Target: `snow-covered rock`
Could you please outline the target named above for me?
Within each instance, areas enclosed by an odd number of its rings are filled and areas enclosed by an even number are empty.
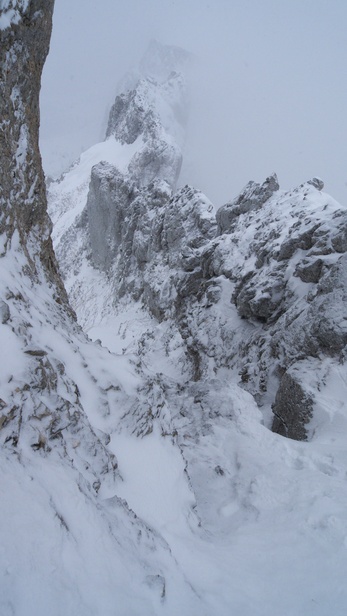
[[[22,93],[39,85],[21,70],[25,88],[12,102],[11,91],[15,63],[2,84],[1,112],[11,121],[1,125],[1,167],[0,396],[1,479],[0,484],[0,608],[1,614],[97,616],[210,615],[289,613],[298,616],[344,615],[346,611],[346,433],[345,294],[346,211],[322,191],[322,181],[315,179],[290,192],[280,191],[274,175],[260,185],[253,183],[215,215],[207,197],[193,187],[176,188],[182,123],[165,92],[181,78],[167,75],[167,65],[185,55],[168,49],[160,78],[159,46],[155,46],[153,63],[147,56],[145,81],[133,83],[112,111],[112,130],[105,142],[90,149],[49,191],[55,246],[71,303],[95,344],[86,338],[69,307],[50,243],[43,184],[34,180],[42,174],[36,142],[38,121],[26,123],[32,116]],[[27,6],[44,11],[36,39],[31,38],[29,18],[18,33],[11,25],[0,33],[0,62],[25,58],[30,43],[44,59],[51,8],[48,2],[34,0]],[[23,163],[2,146],[11,142],[11,151],[22,155],[26,139],[19,140],[21,125],[27,125],[30,145]],[[8,46],[16,32],[25,43],[11,57]]]
[[[307,357],[338,357],[345,346],[345,283],[341,277],[344,269],[346,210],[321,191],[323,186],[320,180],[314,179],[289,192],[280,191],[276,175],[271,176],[261,185],[251,181],[234,201],[220,208],[215,216],[212,204],[196,189],[185,187],[173,193],[160,179],[141,188],[129,172],[124,175],[110,165],[101,163],[92,169],[90,188],[85,210],[78,222],[56,244],[61,263],[66,263],[66,245],[71,243],[71,233],[84,238],[85,253],[92,267],[100,269],[99,280],[107,278],[109,293],[103,306],[103,314],[112,314],[121,297],[123,303],[141,300],[144,307],[159,321],[170,319],[182,341],[180,361],[190,379],[206,379],[224,369],[256,398],[269,424],[274,411],[274,429],[284,435],[301,439],[307,437],[306,425],[314,414],[314,393],[307,394],[303,380],[293,376],[293,366]],[[88,281],[74,263],[75,273],[71,273],[72,263],[65,271],[67,287],[74,306],[83,324],[96,325],[102,315],[92,316],[93,298],[89,309],[78,300],[79,288],[88,288]],[[138,164],[137,174],[141,174],[141,160],[134,156],[130,165]],[[59,195],[52,207],[59,207]],[[292,390],[293,402],[288,398]]]
[[[0,15],[0,30],[4,30],[11,27],[11,25],[17,25],[21,20],[28,8],[29,0],[1,0],[0,7],[1,12]]]

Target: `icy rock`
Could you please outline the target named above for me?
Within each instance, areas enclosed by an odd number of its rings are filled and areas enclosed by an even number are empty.
[[[181,263],[184,258],[182,255],[187,253],[187,249],[191,251],[200,248],[216,235],[216,224],[213,212],[213,206],[203,193],[189,186],[185,186],[177,192],[166,209],[164,216],[162,238],[163,248],[166,252],[169,265],[173,267]]]
[[[345,214],[341,217],[342,219],[338,226],[337,234],[332,238],[332,247],[336,252],[343,253],[347,251],[347,213],[343,213]]]
[[[259,404],[269,403],[269,391],[273,391],[271,402],[281,409],[288,376],[280,386],[277,374],[289,374],[297,382],[290,370],[300,359],[323,356],[340,356],[347,342],[345,312],[347,282],[344,278],[344,234],[347,212],[312,184],[306,183],[287,193],[280,193],[275,175],[261,185],[251,184],[231,208],[229,232],[219,235],[212,205],[200,191],[186,185],[173,194],[168,184],[159,180],[141,188],[137,180],[131,185],[132,174],[121,174],[108,165],[99,165],[93,169],[88,205],[94,211],[87,216],[94,263],[108,272],[114,298],[131,302],[141,300],[144,308],[158,321],[169,321],[181,340],[181,362],[192,381],[208,378],[212,365],[216,370],[226,366],[240,372],[243,387],[254,396]],[[281,416],[286,422],[287,432],[297,438],[306,438],[306,398],[297,395],[297,388],[291,385],[296,397],[288,417]],[[133,173],[139,178],[142,168],[140,164]],[[217,214],[217,220],[221,220],[223,208]]]
[[[130,144],[134,142],[144,130],[147,123],[147,129],[154,120],[153,111],[149,108],[144,108],[142,99],[138,94],[138,90],[134,90],[117,96],[114,104],[111,109],[106,133],[106,137],[114,135],[120,142]]]
[[[294,275],[299,277],[303,282],[310,283],[318,283],[319,280],[322,274],[323,267],[323,263],[324,263],[322,259],[311,259],[302,260],[301,262],[296,268]]]
[[[296,236],[297,237],[292,237],[282,243],[277,258],[278,261],[288,260],[294,255],[296,251],[300,249],[307,250],[311,249],[314,243],[314,232],[319,227],[317,226],[313,227],[308,231]]]
[[[276,191],[278,191],[279,187],[276,173],[268,177],[262,185],[256,183],[252,181],[249,182],[237,198],[231,202],[221,207],[217,212],[218,234],[229,233],[236,218],[241,215],[261,208],[266,201],[271,198]]]
[[[155,180],[164,180],[173,188],[175,187],[180,173],[182,162],[182,156],[180,148],[174,143],[168,143],[164,140],[160,139],[153,139],[146,144],[133,158],[129,166],[129,172],[137,185],[141,188],[146,186]]]
[[[134,187],[117,168],[104,161],[92,168],[91,180],[86,209],[93,264],[107,272],[115,258],[123,236],[122,230],[126,211],[135,194]]]
[[[275,416],[272,428],[273,431],[284,436],[297,440],[306,440],[306,434],[305,425],[311,420],[313,413],[313,400],[304,390],[302,386],[293,375],[287,371],[281,379],[280,385],[277,391],[275,401],[272,408]]]
[[[233,296],[236,305],[239,313],[242,318],[255,318],[266,323],[272,317],[281,304],[284,294],[285,284],[281,275],[277,275],[275,270],[273,275],[261,288],[255,284],[252,276],[249,281],[247,275],[244,283],[242,282]]]
[[[320,280],[317,286],[317,294],[311,303],[310,314],[312,321],[312,334],[316,339],[320,347],[326,352],[330,354],[337,354],[344,348],[347,342],[347,255],[343,255],[336,264],[332,266]]]
[[[0,29],[0,114],[2,119],[0,140],[1,160],[0,178],[1,244],[5,249],[0,262],[2,284],[6,286],[6,302],[0,299],[0,320],[5,323],[15,314],[11,328],[1,328],[1,347],[5,361],[1,361],[1,379],[6,405],[1,399],[0,408],[7,411],[1,418],[1,467],[12,459],[16,466],[10,465],[15,477],[21,477],[16,490],[7,490],[4,525],[8,524],[22,506],[26,514],[31,505],[40,501],[40,490],[45,491],[45,498],[52,506],[40,509],[40,525],[55,517],[53,504],[55,488],[60,482],[64,488],[71,481],[82,502],[92,502],[102,478],[108,477],[111,484],[115,477],[117,466],[116,458],[97,437],[88,419],[77,382],[90,383],[101,407],[106,397],[95,384],[82,350],[88,355],[88,340],[81,330],[69,305],[57,265],[50,236],[51,223],[47,213],[46,190],[38,145],[40,84],[43,65],[48,52],[54,0],[25,0],[10,5],[20,9],[21,19],[9,23],[5,30]],[[18,612],[17,599],[11,584],[6,584],[12,612]],[[26,536],[20,544],[30,551],[31,539]],[[49,467],[57,463],[60,471],[50,475]],[[78,369],[74,370],[70,361],[72,357]],[[32,485],[28,491],[25,487],[26,481]],[[9,2],[0,2],[1,10]],[[28,569],[29,578],[32,571],[32,562]]]
[[[0,81],[1,153],[0,183],[1,187],[0,200],[0,233],[6,241],[1,243],[8,247],[15,231],[19,232],[22,243],[29,256],[26,265],[26,272],[34,279],[37,272],[36,267],[44,268],[45,275],[55,287],[56,299],[68,309],[67,296],[59,274],[50,235],[52,225],[47,213],[47,207],[45,180],[42,168],[37,136],[39,125],[39,96],[42,70],[49,47],[54,0],[47,0],[42,10],[40,1],[29,2],[23,0],[16,4],[18,11],[14,9],[9,11],[13,15],[18,13],[18,20],[9,21],[7,29],[0,29],[0,69],[2,77]],[[21,52],[17,53],[17,43],[13,34],[14,30],[18,34]],[[0,10],[3,14],[3,2]],[[1,146],[7,144],[7,149]],[[31,164],[26,164],[30,158]]]
[[[0,319],[2,324],[3,324],[7,323],[10,318],[10,310],[8,304],[2,300],[0,300]]]
[[[129,166],[129,172],[134,182],[141,188],[153,181],[165,180],[173,189],[176,185],[182,164],[182,157],[181,148],[184,142],[184,134],[186,118],[186,88],[184,80],[180,73],[172,72],[164,82],[160,83],[149,77],[140,79],[133,90],[120,94],[117,98],[111,110],[106,134],[107,138],[113,136],[121,143],[131,144],[141,137],[143,143],[134,156]]]
[[[315,177],[313,178],[307,182],[307,183],[311,185],[315,188],[320,191],[322,191],[324,187],[324,181],[319,178]]]

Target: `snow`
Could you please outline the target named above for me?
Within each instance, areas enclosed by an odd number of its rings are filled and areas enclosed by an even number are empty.
[[[21,13],[25,12],[28,6],[29,0],[0,0],[0,30],[5,30],[13,24],[18,24],[21,19]]]
[[[317,378],[322,377],[321,418],[318,413],[313,441],[299,444],[274,434],[262,425],[262,417],[251,396],[235,385],[220,384],[221,395],[229,407],[230,417],[224,415],[219,399],[214,400],[221,413],[196,440],[188,424],[195,416],[192,400],[185,403],[188,412],[185,445],[178,446],[175,435],[163,435],[156,422],[152,433],[141,439],[132,434],[129,416],[123,417],[130,400],[145,398],[144,374],[136,370],[136,348],[140,333],[155,325],[138,306],[96,326],[91,332],[120,354],[109,353],[99,345],[80,340],[78,354],[62,325],[52,330],[37,309],[33,290],[27,289],[37,344],[59,356],[80,390],[82,402],[95,429],[111,433],[110,449],[117,455],[120,475],[116,483],[104,482],[96,501],[78,486],[78,475],[54,458],[35,458],[31,451],[23,452],[21,461],[2,453],[0,554],[1,570],[0,612],[6,616],[84,615],[103,616],[156,615],[211,616],[287,614],[293,616],[344,616],[347,605],[345,574],[347,563],[347,454],[345,444],[347,421],[345,390],[347,375],[344,366],[329,372],[329,358],[322,366],[317,361]],[[17,365],[17,374],[27,369],[9,324],[0,326],[3,384]],[[158,335],[152,356],[147,354],[147,372],[157,374],[161,363],[173,381],[179,377],[172,357],[172,372]],[[122,388],[106,415],[100,407],[98,389],[107,389],[111,383]],[[154,544],[137,544],[140,520]],[[138,517],[136,524],[114,497],[123,498]],[[163,601],[161,576],[165,577],[165,597]],[[157,566],[144,564],[153,557]],[[9,272],[1,278],[10,283]],[[41,302],[44,307],[45,293],[43,288]]]
[[[127,436],[121,433],[113,435],[110,447],[116,455],[120,466],[123,470],[122,477],[124,481],[118,488],[117,494],[126,500],[131,508],[150,526],[154,528],[168,541],[173,536],[190,534],[187,519],[191,517],[191,510],[195,500],[193,494],[184,478],[184,462],[178,449],[171,443],[169,438],[163,438],[157,433],[153,433],[144,439],[138,439],[133,436]]]
[[[88,614],[95,616],[128,615],[136,616],[141,613],[156,613],[155,606],[144,586],[143,580],[130,553],[122,554],[119,549],[119,543],[109,530],[107,520],[103,520],[93,502],[82,497],[75,480],[58,465],[53,465],[48,462],[42,467],[33,465],[30,460],[31,477],[23,466],[14,461],[5,460],[2,470],[0,509],[2,520],[6,520],[6,528],[1,527],[1,562],[2,576],[0,602],[1,615],[35,616],[53,615],[81,616]],[[22,503],[21,507],[13,510],[13,503]]]
[[[117,456],[123,480],[116,493],[126,500],[132,509],[168,542],[175,559],[202,602],[201,612],[183,607],[182,614],[228,615],[241,612],[243,616],[266,616],[279,613],[300,616],[324,616],[328,613],[341,616],[345,613],[347,602],[345,575],[347,560],[347,496],[346,481],[347,455],[345,445],[347,418],[345,395],[347,372],[342,365],[337,372],[329,369],[329,358],[322,366],[317,360],[317,377],[324,375],[321,400],[322,416],[318,413],[313,440],[308,443],[298,443],[272,433],[263,425],[261,415],[251,396],[235,385],[220,387],[231,408],[231,418],[216,418],[207,434],[200,433],[197,441],[189,437],[180,449],[169,436],[163,436],[157,428],[149,435],[140,439],[131,434],[125,417],[113,432],[110,446]],[[127,323],[125,312],[90,330],[113,349],[135,352],[135,333],[150,325],[139,308],[130,310]],[[167,362],[157,336],[155,365]],[[189,482],[184,469],[183,459],[188,462]],[[151,357],[147,355],[148,370],[152,370]]]
[[[117,354],[129,354],[137,352],[138,342],[142,334],[146,332],[153,324],[154,320],[148,315],[141,310],[141,306],[136,304],[133,306],[128,306],[124,307],[124,312],[118,309],[117,313],[107,318],[106,323],[103,325],[103,320],[98,312],[99,320],[98,324],[94,316],[94,326],[87,330],[88,336],[93,340],[101,340],[110,351]]]
[[[20,374],[24,375],[28,366],[28,362],[23,355],[23,349],[17,337],[8,326],[1,325],[0,344],[0,364],[2,367],[0,378],[0,398],[6,401],[9,394],[13,387],[13,378],[17,379]]]

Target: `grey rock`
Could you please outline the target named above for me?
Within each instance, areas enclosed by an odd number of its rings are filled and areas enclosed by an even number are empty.
[[[146,127],[148,131],[150,126],[155,121],[152,108],[142,106],[143,102],[136,89],[117,96],[114,104],[111,109],[106,133],[106,137],[113,135],[122,143],[132,144],[144,131]]]
[[[313,337],[317,340],[318,345],[329,355],[336,355],[344,348],[347,343],[347,256],[343,255],[334,266],[331,267],[320,280],[317,286],[317,294],[311,303],[310,310],[310,315],[312,322],[311,332]]]
[[[200,255],[198,250],[189,247],[185,247],[182,251],[181,257],[181,261],[183,269],[188,272],[193,270],[200,266]]]
[[[175,188],[180,172],[182,163],[182,156],[180,148],[174,144],[170,144],[163,140],[155,139],[148,142],[144,148],[134,156],[129,166],[129,172],[136,183],[141,189],[155,180],[164,180],[173,188]]]
[[[119,96],[110,115],[108,134],[125,143],[132,143],[140,137],[143,143],[125,173],[101,167],[94,169],[83,230],[91,246],[91,262],[106,273],[113,302],[141,301],[143,308],[172,331],[178,368],[184,375],[183,390],[187,393],[188,381],[199,385],[210,382],[221,369],[222,374],[239,374],[242,386],[269,411],[272,404],[275,415],[273,430],[290,438],[307,439],[309,423],[315,408],[315,386],[307,390],[311,365],[323,358],[328,362],[345,357],[347,341],[346,289],[347,211],[322,192],[323,182],[316,177],[289,192],[280,191],[276,175],[269,176],[263,184],[249,182],[238,197],[220,208],[215,217],[212,205],[201,192],[191,187],[175,188],[181,164],[180,136],[184,121],[180,102],[177,113],[169,103],[173,132],[153,104],[158,95],[168,105],[168,84],[178,94],[182,90],[178,75],[164,75],[162,83],[155,74],[135,83],[131,90]],[[305,380],[295,368],[306,362]],[[210,430],[208,410],[203,422],[203,430]],[[143,430],[153,429],[152,423],[144,419]],[[140,343],[151,352],[151,342],[143,339]]]
[[[2,300],[0,300],[0,319],[2,324],[6,324],[9,321],[10,317],[10,310],[8,304]]]
[[[168,184],[160,180],[147,183],[141,180],[142,164],[125,176],[104,164],[95,168],[88,204],[94,208],[93,217],[88,215],[88,225],[99,225],[101,216],[103,231],[95,243],[97,247],[107,237],[102,265],[108,273],[116,298],[140,301],[158,321],[170,321],[182,340],[182,361],[188,378],[195,382],[209,378],[211,366],[238,370],[243,387],[252,394],[260,405],[273,403],[276,414],[281,417],[281,427],[275,423],[275,429],[294,438],[305,439],[307,422],[315,403],[306,398],[305,387],[291,371],[292,366],[306,358],[339,357],[347,344],[345,311],[347,282],[344,277],[344,255],[336,251],[342,244],[337,243],[345,224],[345,211],[319,195],[318,206],[314,205],[318,187],[307,183],[291,192],[275,194],[278,186],[274,178],[257,187],[253,184],[232,204],[228,233],[219,234],[212,206],[200,191],[186,185],[173,194]],[[292,398],[289,414],[285,415],[283,400],[290,389]],[[310,284],[304,297],[296,281]],[[287,374],[279,386],[277,374]],[[269,401],[269,391],[280,393]],[[109,238],[106,229],[113,229]],[[115,192],[116,185],[124,188]]]
[[[218,234],[229,233],[236,218],[241,215],[261,208],[266,201],[268,201],[279,188],[279,186],[276,174],[271,174],[262,185],[256,183],[252,181],[249,182],[237,198],[231,202],[221,207],[217,212]]]
[[[280,385],[277,391],[275,401],[272,408],[275,416],[273,423],[272,430],[277,433],[292,439],[299,440],[306,440],[307,436],[305,427],[312,417],[313,413],[313,399],[304,390],[301,384],[287,371],[281,379]]]
[[[136,195],[135,189],[131,182],[127,181],[117,168],[107,163],[102,162],[92,169],[91,180],[86,210],[93,264],[104,271],[108,271],[117,255],[123,238],[123,229],[127,208]]]
[[[76,322],[74,314],[68,303],[67,296],[60,276],[51,241],[51,223],[47,213],[46,191],[38,143],[39,121],[39,100],[41,73],[48,51],[52,24],[53,0],[32,0],[9,5],[15,6],[17,19],[4,29],[0,29],[0,159],[0,234],[11,268],[5,302],[0,300],[0,318],[4,324],[15,314],[16,318],[11,321],[11,335],[18,340],[18,349],[23,349],[23,358],[19,357],[18,367],[25,358],[25,377],[14,375],[8,380],[5,406],[1,405],[7,412],[1,418],[1,450],[6,454],[6,449],[20,458],[22,450],[26,451],[27,463],[30,468],[30,454],[56,457],[62,472],[68,472],[75,480],[80,489],[90,496],[103,474],[114,476],[117,466],[116,458],[108,452],[93,432],[79,398],[77,385],[65,370],[62,357],[68,345],[82,366],[84,362],[79,345],[88,343]],[[47,337],[52,339],[48,348],[41,348]],[[19,239],[12,242],[15,233]],[[81,444],[75,449],[77,439]],[[47,482],[47,497],[50,491]]]
[[[54,0],[32,0],[25,9],[24,3],[18,8],[20,16],[19,24],[0,30],[0,116],[2,121],[0,131],[0,232],[6,239],[4,243],[5,249],[9,246],[15,229],[19,233],[20,243],[26,255],[26,271],[32,279],[37,279],[38,272],[43,265],[45,276],[54,287],[57,301],[69,309],[66,293],[59,274],[50,236],[51,224],[47,212],[46,189],[38,143],[39,121],[39,98],[42,70],[48,51],[52,25],[52,16]]]
[[[317,283],[321,277],[324,263],[322,259],[307,259],[300,262],[296,268],[294,274],[300,278],[303,282],[310,283]]]
[[[332,239],[331,243],[334,250],[339,253],[343,253],[347,251],[347,214],[346,212],[345,219],[339,226],[336,235]]]
[[[166,252],[169,264],[172,268],[177,265],[181,265],[183,259],[182,255],[188,250],[193,251],[200,248],[216,235],[216,224],[212,205],[208,199],[199,191],[188,186],[186,186],[176,192],[165,211],[163,225],[162,240],[163,248]]]
[[[214,304],[216,304],[220,301],[222,292],[220,286],[214,282],[213,281],[211,285],[207,284],[206,286],[206,290],[205,294],[206,298],[206,307],[210,307]]]
[[[255,318],[263,322],[266,322],[273,317],[277,310],[280,306],[284,296],[285,284],[281,275],[274,275],[260,288],[254,284],[253,276],[247,276],[244,283],[239,286],[233,297],[239,313],[242,318]]]
[[[288,260],[294,255],[296,251],[300,249],[307,250],[311,249],[314,243],[314,233],[318,227],[318,225],[301,234],[295,234],[295,236],[290,238],[283,242],[278,253],[277,258],[278,261]]]
[[[322,191],[324,187],[324,181],[319,178],[315,177],[313,178],[306,183],[311,185],[319,191]]]

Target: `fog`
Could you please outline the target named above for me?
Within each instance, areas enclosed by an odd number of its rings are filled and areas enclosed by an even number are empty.
[[[249,179],[261,181],[273,171],[277,172],[281,187],[290,188],[316,175],[324,179],[326,190],[342,203],[347,203],[347,128],[346,121],[347,99],[347,42],[346,31],[347,3],[342,0],[124,0],[56,0],[51,50],[44,71],[41,98],[41,145],[46,174],[58,174],[89,146],[103,139],[108,111],[113,102],[118,83],[123,74],[138,62],[151,39],[184,47],[195,55],[195,69],[191,79],[191,105],[182,182],[188,182],[202,189],[217,206],[235,196]]]

